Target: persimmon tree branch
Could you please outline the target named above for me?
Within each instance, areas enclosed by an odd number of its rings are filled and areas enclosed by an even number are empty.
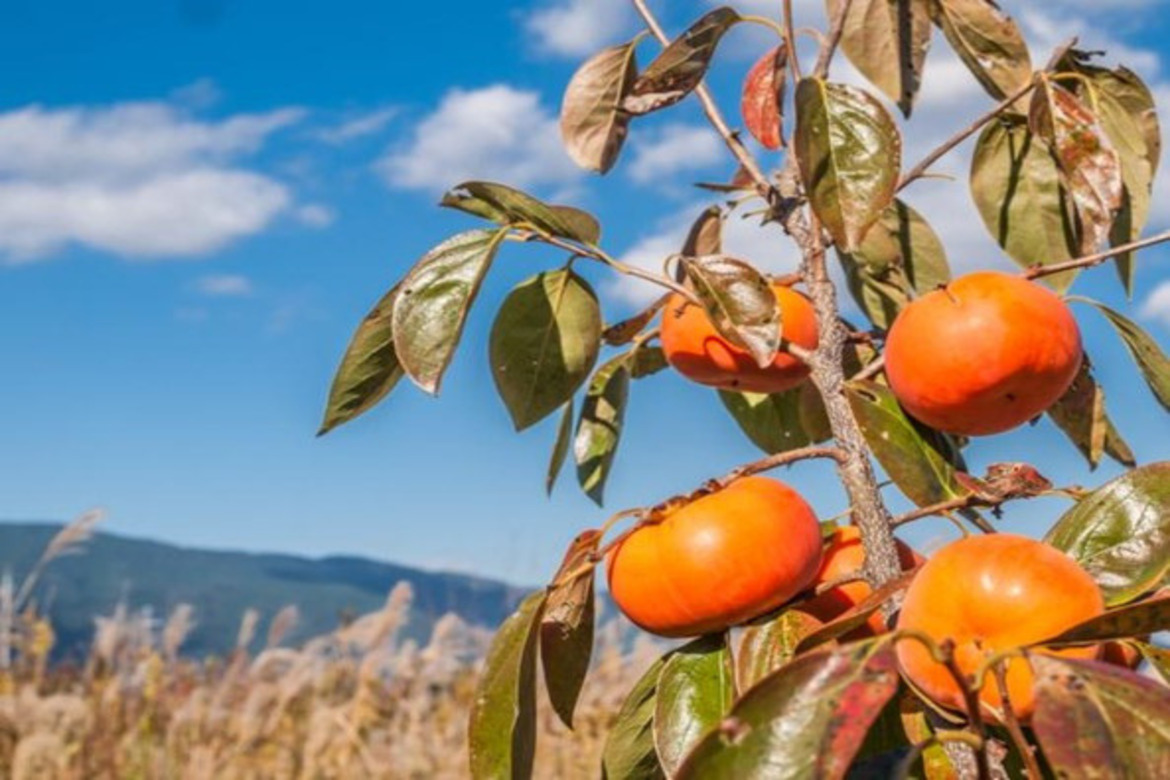
[[[1170,230],[1163,233],[1125,244],[1113,247],[1108,250],[1066,261],[1042,266],[1033,266],[1023,273],[1025,277],[1032,280],[1067,271],[1085,268],[1099,265],[1117,255],[1146,248],[1163,243],[1170,242]]]
[[[773,201],[775,189],[755,158],[742,142],[738,134],[729,127],[707,86],[701,82],[694,91],[710,123],[743,168],[753,181],[759,194],[769,203]],[[670,44],[670,39],[644,0],[632,0],[633,5],[654,37],[664,46]]]
[[[741,478],[761,473],[800,461],[811,459],[833,459],[839,463],[843,462],[846,456],[844,451],[837,447],[823,446],[810,446],[775,454],[750,463],[739,466],[720,479],[714,481],[720,486],[725,486]]]

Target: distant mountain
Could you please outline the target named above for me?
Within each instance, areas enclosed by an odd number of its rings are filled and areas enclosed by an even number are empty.
[[[406,635],[425,641],[436,618],[452,611],[471,624],[495,628],[515,607],[527,590],[496,581],[458,574],[435,573],[358,557],[336,556],[314,559],[289,555],[207,551],[100,533],[80,553],[52,561],[36,589],[37,603],[48,610],[57,634],[57,655],[82,655],[88,648],[96,615],[109,615],[123,598],[131,609],[149,607],[161,622],[175,605],[185,602],[194,605],[196,625],[182,649],[187,654],[223,653],[233,645],[243,612],[250,607],[261,611],[260,636],[266,630],[267,622],[281,607],[295,603],[302,618],[290,641],[327,632],[336,627],[342,614],[362,614],[381,607],[390,589],[401,580],[413,585],[414,600]],[[0,523],[0,570],[10,571],[19,583],[61,526],[47,523]]]

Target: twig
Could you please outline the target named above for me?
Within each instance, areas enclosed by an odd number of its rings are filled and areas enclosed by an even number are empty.
[[[1004,112],[1008,111],[1015,103],[1035,89],[1035,79],[999,103],[992,109],[946,141],[928,155],[900,179],[897,188],[898,192],[912,182],[922,177],[932,165],[968,138]],[[1052,70],[1076,43],[1077,39],[1073,38],[1055,49],[1044,68],[1043,73]]]
[[[1029,780],[1040,780],[1044,777],[1033,752],[1023,733],[1018,719],[1011,704],[1009,690],[1006,678],[1006,661],[992,665],[992,671],[995,677],[1004,711],[1004,723],[1012,740],[1025,764]]]
[[[839,463],[845,459],[845,453],[837,447],[815,446],[810,446],[772,455],[738,467],[723,477],[713,481],[720,487],[724,487],[741,478],[757,474],[794,463],[803,460],[821,458],[833,459]]]
[[[1071,260],[1043,266],[1033,266],[1024,272],[1025,277],[1032,280],[1061,272],[1094,266],[1098,265],[1117,255],[1145,248],[1170,241],[1170,230],[1157,235],[1111,248],[1111,249]]]
[[[975,120],[969,125],[954,135],[928,154],[899,180],[896,190],[900,191],[914,181],[922,177],[936,162],[1010,108],[1021,98],[1030,93],[1035,87],[1034,81],[1030,83],[998,104],[992,109]]]
[[[947,640],[939,645],[944,664],[962,693],[971,731],[979,738],[980,746],[975,752],[977,770],[980,780],[991,780],[990,762],[987,751],[987,735],[983,720],[978,691],[974,690],[967,678],[956,662],[954,654],[954,642]]]
[[[847,574],[842,575],[826,582],[818,584],[814,590],[814,595],[818,596],[835,588],[856,582],[865,582],[864,576],[857,572]]]
[[[846,0],[842,4],[838,13],[832,21],[828,39],[821,49],[813,73],[814,77],[825,78],[828,74],[829,66],[842,37],[846,19],[851,9],[854,0]],[[790,9],[790,0],[786,0],[786,14]]]
[[[792,0],[784,0],[783,7],[784,30],[788,48],[788,62],[794,82],[798,83],[803,78],[796,46],[796,33],[794,28]]]
[[[879,374],[885,367],[885,356],[880,354],[877,358],[869,363],[854,375],[849,381],[857,381],[869,379]]]
[[[722,138],[728,148],[755,183],[757,191],[769,204],[773,200],[775,189],[752,154],[740,140],[738,134],[731,130],[706,86],[700,83],[694,91],[711,125]],[[634,6],[655,38],[664,46],[670,44],[670,39],[647,6],[645,0],[631,0]]]

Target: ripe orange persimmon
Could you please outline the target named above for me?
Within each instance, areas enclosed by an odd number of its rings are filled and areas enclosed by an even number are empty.
[[[1058,296],[1038,284],[1007,273],[984,271],[969,274],[911,303],[899,315],[890,330],[885,348],[886,372],[895,395],[909,415],[941,431],[965,435],[987,435],[1009,430],[1045,411],[1065,393],[1077,375],[1083,357],[1079,328],[1069,308]]]
[[[965,538],[940,549],[921,569],[907,591],[896,628],[921,631],[937,642],[954,641],[956,664],[967,676],[975,673],[989,654],[1025,646],[1055,635],[1105,611],[1101,591],[1091,576],[1067,555],[1039,541],[1008,533]],[[904,675],[932,700],[950,709],[963,710],[963,699],[959,687],[943,665],[935,661],[922,643],[906,638],[897,644],[897,653]],[[1007,661],[1006,681],[1013,710],[1021,719],[1029,718],[1034,708],[1033,675],[1026,660],[1017,657]],[[996,677],[988,673],[979,695],[984,709],[994,718],[1003,708]],[[1097,658],[1100,646],[1044,649],[1047,654],[1078,658]]]
[[[822,562],[812,585],[819,586],[860,572],[865,563],[865,552],[861,541],[859,529],[855,526],[843,526],[834,530],[826,542]],[[799,608],[824,622],[829,622],[863,601],[872,594],[872,588],[864,580],[838,585],[801,604]],[[900,540],[896,542],[901,568],[908,571],[925,560]],[[853,637],[872,636],[886,631],[887,627],[881,614],[877,612],[869,618],[866,625],[854,632]]]
[[[634,623],[647,631],[670,637],[694,636],[717,631],[751,619],[780,605],[808,586],[820,565],[822,546],[820,530],[814,512],[799,494],[779,481],[761,477],[747,477],[684,505],[664,510],[659,518],[633,532],[610,553],[608,560],[609,590],[618,607]]]
[[[1109,641],[1103,643],[1100,657],[1103,662],[1130,669],[1135,669],[1143,660],[1141,653],[1130,644],[1119,641]]]
[[[806,379],[809,373],[808,366],[782,349],[767,367],[761,368],[748,351],[729,342],[719,334],[702,308],[675,295],[668,301],[662,320],[660,339],[667,361],[682,375],[700,384],[731,390],[760,393],[776,393],[791,389]],[[812,304],[801,294],[783,285],[773,284],[782,316],[781,334],[785,340],[811,350],[817,346],[816,314]]]

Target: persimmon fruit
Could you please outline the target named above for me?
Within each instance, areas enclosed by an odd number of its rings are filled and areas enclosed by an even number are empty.
[[[662,320],[660,338],[665,357],[672,367],[685,377],[700,384],[724,389],[767,394],[782,392],[796,387],[808,377],[810,370],[805,363],[781,348],[769,365],[762,368],[747,350],[730,342],[719,333],[703,308],[676,294],[668,300]],[[800,293],[780,284],[774,284],[773,288],[782,314],[781,332],[783,339],[809,350],[815,349],[817,342],[816,313],[810,301]]]
[[[941,548],[921,569],[907,590],[896,628],[920,631],[939,643],[950,639],[954,644],[955,662],[965,675],[973,675],[989,655],[1039,642],[1104,612],[1102,592],[1090,575],[1065,553],[1036,540],[1010,533],[968,537]],[[943,707],[963,711],[962,692],[944,665],[936,662],[923,644],[908,638],[899,642],[896,651],[903,673],[922,692]],[[1025,659],[1016,657],[1006,661],[1006,681],[1013,712],[1024,721],[1034,710],[1033,675]],[[989,672],[979,693],[984,711],[998,720],[1003,708],[997,680]],[[1057,648],[1043,648],[1039,652],[1073,658],[1097,658],[1100,646]]]
[[[817,572],[822,552],[821,532],[814,511],[796,491],[776,480],[755,476],[737,480],[724,488],[681,505],[668,508],[622,541],[607,557],[608,588],[616,604],[631,621],[649,632],[670,637],[696,636],[721,630],[773,610],[807,587]]]
[[[813,582],[814,588],[861,572],[865,562],[865,552],[857,526],[848,525],[837,528],[826,541],[821,565]],[[860,580],[834,586],[800,605],[800,609],[823,622],[834,620],[869,597],[873,591],[867,582]],[[868,619],[867,624],[851,634],[849,638],[860,638],[885,632],[887,627],[881,613],[876,613]],[[924,559],[899,539],[896,543],[900,566],[905,571],[923,563]]]
[[[902,310],[889,331],[885,349],[886,373],[895,396],[911,416],[940,431],[969,436],[996,434],[1013,428],[1044,412],[1063,395],[1075,379],[1083,359],[1079,328],[1068,306],[1055,293],[1025,278],[1000,272],[980,271],[958,278],[944,288],[924,295]]]

